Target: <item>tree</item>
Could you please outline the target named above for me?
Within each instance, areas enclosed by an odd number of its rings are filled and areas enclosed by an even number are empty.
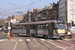
[[[4,25],[5,21],[5,19],[0,19],[0,25]]]

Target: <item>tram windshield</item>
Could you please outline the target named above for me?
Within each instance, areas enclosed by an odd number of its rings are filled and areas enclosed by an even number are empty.
[[[56,24],[56,28],[59,29],[65,29],[65,24]]]

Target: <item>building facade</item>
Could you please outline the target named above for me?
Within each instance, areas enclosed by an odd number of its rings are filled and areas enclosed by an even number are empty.
[[[75,0],[59,0],[59,19],[62,20],[63,20],[67,23],[72,23],[72,21],[75,21]]]

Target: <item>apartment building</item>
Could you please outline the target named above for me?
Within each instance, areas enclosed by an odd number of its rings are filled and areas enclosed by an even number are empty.
[[[63,20],[67,23],[72,23],[73,20],[75,24],[75,0],[59,0],[59,19],[62,20]]]

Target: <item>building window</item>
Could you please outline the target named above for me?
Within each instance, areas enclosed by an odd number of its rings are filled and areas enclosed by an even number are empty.
[[[63,3],[63,0],[61,0],[61,3]]]
[[[74,19],[73,16],[73,14],[71,14],[71,20]]]
[[[61,8],[61,11],[63,11],[63,8]]]

